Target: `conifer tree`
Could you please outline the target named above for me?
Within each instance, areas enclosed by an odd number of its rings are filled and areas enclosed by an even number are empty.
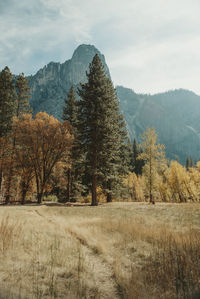
[[[112,198],[114,194],[115,196],[120,197],[126,197],[127,195],[127,191],[128,191],[123,181],[123,177],[127,175],[131,169],[131,155],[132,153],[131,148],[127,134],[126,125],[122,114],[119,113],[119,108],[117,112],[116,110],[116,117],[117,115],[119,129],[118,133],[120,137],[119,144],[115,144],[116,140],[113,140],[113,152],[115,156],[115,158],[116,159],[110,158],[113,159],[111,164],[110,171],[110,175],[107,168],[106,171],[107,175],[105,175],[105,179],[107,182],[107,187],[106,191],[107,195],[107,202],[112,202]],[[116,138],[113,135],[114,139]],[[111,156],[112,158],[112,153]]]
[[[12,119],[15,114],[16,110],[16,95],[14,87],[13,78],[13,77],[8,67],[5,67],[0,73],[0,136],[2,144],[7,141],[5,140],[6,138],[8,142],[8,134],[11,130],[12,124]],[[0,167],[0,187],[1,189],[1,184],[3,177],[3,169],[2,165],[4,165],[5,154],[4,156],[4,154],[0,156],[0,162],[1,160]],[[10,152],[7,151],[6,155],[8,158],[11,154],[10,151],[10,147],[8,147],[9,151]],[[0,153],[4,153],[4,150],[3,152]]]
[[[132,149],[132,157],[131,161],[132,167],[132,171],[136,173],[137,175],[136,165],[138,160],[137,159],[139,153],[138,152],[138,148],[137,143],[135,137],[134,139]]]
[[[25,113],[31,113],[32,111],[32,110],[29,103],[30,93],[30,87],[28,86],[28,82],[23,73],[17,77],[17,79],[15,85],[17,96],[17,102],[16,113],[16,117],[19,117]]]
[[[80,194],[83,189],[83,186],[81,182],[83,169],[82,171],[83,164],[82,166],[83,153],[81,149],[79,134],[78,104],[76,97],[75,93],[76,94],[74,86],[72,85],[65,101],[65,107],[64,105],[62,120],[67,121],[71,124],[73,131],[74,139],[71,152],[70,157],[71,164],[70,167],[67,167],[66,171],[68,183],[67,184],[66,201],[76,201],[77,198]]]
[[[131,160],[132,164],[132,171],[135,172],[136,175],[141,175],[142,173],[142,169],[145,163],[144,160],[140,159],[138,159],[138,157],[142,152],[142,151],[141,147],[139,147],[135,138],[134,137],[133,146],[132,161]]]
[[[193,163],[194,165],[192,158],[191,157],[187,157],[186,162],[186,169],[189,170],[189,168],[193,167]]]
[[[97,187],[102,185],[106,186],[106,193],[111,194],[113,189],[112,185],[116,180],[119,175],[119,171],[122,161],[120,157],[122,146],[122,141],[124,141],[123,133],[125,131],[123,119],[119,112],[119,106],[117,97],[112,83],[105,73],[104,68],[98,55],[96,53],[89,68],[89,73],[87,73],[88,82],[84,84],[81,84],[81,88],[79,88],[79,94],[81,98],[80,103],[80,128],[82,144],[86,154],[86,164],[91,180],[92,201],[92,205],[97,205],[98,203],[97,195],[96,191]]]
[[[16,107],[16,95],[13,81],[13,77],[8,67],[5,67],[0,74],[0,137],[6,136],[7,133],[11,130],[12,120],[13,116],[15,115]]]
[[[30,88],[29,88],[27,79],[25,78],[23,73],[17,77],[17,78],[16,82],[14,86],[15,88],[15,99],[16,103],[15,106],[16,106],[14,115],[19,118],[21,118],[25,113],[29,113],[31,112],[31,108],[29,104],[30,92]],[[16,137],[15,130],[13,130],[12,133],[12,138],[11,145],[12,143],[10,157],[10,162],[8,166],[8,174],[6,182],[6,203],[8,203],[10,198],[10,191],[12,183],[12,179],[14,171],[14,157],[16,146]],[[22,180],[21,184],[23,185],[24,183]]]

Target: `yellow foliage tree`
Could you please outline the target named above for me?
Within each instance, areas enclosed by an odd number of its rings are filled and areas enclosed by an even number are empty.
[[[142,170],[144,178],[145,178],[146,186],[150,200],[151,203],[154,203],[153,196],[153,195],[157,189],[158,183],[158,179],[159,175],[158,174],[159,170],[162,166],[162,165],[166,163],[165,160],[164,145],[158,144],[156,144],[157,140],[157,135],[154,128],[147,128],[147,130],[142,134],[141,138],[143,142],[141,143],[142,153],[137,158],[145,161],[145,165],[144,165]]]
[[[194,184],[190,177],[190,175],[187,171],[185,167],[184,167],[176,161],[172,161],[170,167],[169,172],[167,178],[167,183],[169,188],[170,188],[172,200],[182,202],[186,202],[189,200],[194,200],[195,196]]]

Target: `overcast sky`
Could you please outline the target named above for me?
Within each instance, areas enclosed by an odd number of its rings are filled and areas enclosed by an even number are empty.
[[[78,45],[83,43],[94,45],[104,54],[111,73],[112,79],[115,85],[122,85],[133,89],[137,92],[148,93],[154,93],[177,88],[191,89],[200,95],[200,0],[65,0],[0,0],[0,66],[2,70],[7,64],[13,73],[33,74],[40,68],[51,61],[62,62],[69,59]]]

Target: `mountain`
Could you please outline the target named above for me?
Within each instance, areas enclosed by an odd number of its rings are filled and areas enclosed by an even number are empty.
[[[171,159],[177,159],[184,164],[186,159],[189,155],[195,160],[200,159],[200,97],[190,91],[181,89],[153,95],[137,94],[132,90],[121,86],[117,86],[116,90],[119,100],[121,109],[124,115],[131,138],[135,138],[140,141],[140,135],[148,127],[155,127],[159,137],[159,142],[165,144],[167,157]],[[96,53],[100,56],[102,62],[106,73],[110,77],[109,69],[105,61],[105,57],[93,45],[80,45],[75,51],[71,59],[61,64],[59,63],[51,62],[32,76],[27,77],[32,91],[31,103],[34,113],[41,111],[45,111],[60,119],[62,115],[62,111],[67,92],[73,83],[76,87],[81,82],[86,82],[86,72],[89,68],[89,64]]]
[[[190,156],[195,160],[200,160],[200,125],[199,121],[200,117],[200,96],[198,96],[194,93],[190,91],[181,89],[153,95],[147,95],[137,94],[130,89],[119,86],[116,88],[120,104],[121,109],[124,114],[131,137],[140,140],[140,134],[144,132],[147,127],[155,127],[157,133],[159,138],[159,142],[166,145],[166,154],[169,159],[178,159],[181,163],[185,163],[187,157]]]
[[[51,62],[38,71],[34,76],[27,77],[29,84],[31,88],[31,98],[30,103],[33,108],[34,114],[40,111],[44,111],[55,116],[60,119],[62,115],[62,111],[64,103],[67,93],[73,83],[76,87],[81,81],[82,83],[86,82],[86,73],[89,69],[89,64],[92,60],[96,53],[99,55],[104,66],[105,71],[110,78],[109,70],[105,62],[105,57],[94,46],[90,45],[81,45],[75,50],[71,59],[61,64],[59,63]]]

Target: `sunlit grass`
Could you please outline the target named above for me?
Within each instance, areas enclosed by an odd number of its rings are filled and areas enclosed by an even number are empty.
[[[157,204],[153,206],[146,203],[114,203],[97,207],[52,207],[46,206],[2,207],[0,211],[0,298],[194,298],[198,298],[200,290],[200,204]]]

